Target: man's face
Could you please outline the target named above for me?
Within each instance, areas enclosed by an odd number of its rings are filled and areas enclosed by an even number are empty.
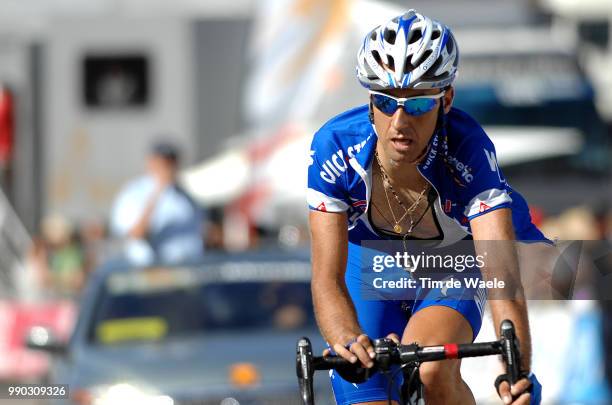
[[[432,110],[421,115],[415,116],[409,115],[400,107],[391,115],[386,115],[373,105],[373,113],[374,123],[378,137],[378,145],[383,149],[385,157],[398,163],[405,162],[413,162],[421,155],[428,144],[435,130],[440,102],[440,98]],[[391,89],[383,92],[392,96],[404,98],[441,93],[441,89],[420,90],[416,89]],[[450,110],[455,90],[451,87],[447,89],[444,99],[445,114]]]
[[[147,165],[149,173],[154,177],[161,183],[165,184],[173,182],[175,179],[177,171],[177,167],[176,163],[172,160],[158,155],[151,155],[148,160]]]

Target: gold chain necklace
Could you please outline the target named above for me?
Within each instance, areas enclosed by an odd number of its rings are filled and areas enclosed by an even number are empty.
[[[403,230],[402,226],[400,224],[407,214],[410,220],[410,225],[406,235],[410,234],[413,230],[416,224],[415,223],[412,214],[417,208],[424,195],[428,188],[429,184],[427,182],[424,188],[410,207],[406,208],[392,186],[390,180],[381,163],[377,152],[374,153],[383,178],[383,187],[388,205],[394,221],[393,229],[395,233],[401,234]],[[404,209],[404,214],[397,220],[391,205],[387,189],[390,190],[399,206]],[[420,220],[416,223],[420,222]]]

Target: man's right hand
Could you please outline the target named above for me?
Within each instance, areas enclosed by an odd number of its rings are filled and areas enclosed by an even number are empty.
[[[355,364],[359,359],[363,367],[370,368],[374,365],[373,360],[375,356],[374,348],[370,339],[366,334],[360,334],[343,345],[339,343],[335,343],[332,348],[336,355],[345,359]],[[392,340],[397,344],[400,344],[400,340],[397,334],[391,333],[386,337]],[[323,351],[323,356],[327,356],[333,353],[329,348]]]

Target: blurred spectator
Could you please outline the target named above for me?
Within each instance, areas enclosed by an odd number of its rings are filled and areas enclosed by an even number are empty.
[[[568,208],[556,218],[549,218],[542,227],[543,231],[550,238],[565,241],[577,241],[578,243],[571,242],[567,245],[555,267],[552,282],[556,289],[560,292],[562,297],[572,297],[576,299],[594,299],[593,282],[594,273],[591,264],[592,253],[588,248],[589,246],[579,241],[594,241],[599,239],[597,220],[591,209],[587,205]]]
[[[564,211],[558,218],[549,218],[543,222],[541,229],[544,234],[550,239],[573,240],[598,240],[598,226],[595,217],[589,208],[584,206],[577,206]]]
[[[563,386],[563,399],[568,403],[610,404],[610,378],[612,374],[612,303],[611,298],[612,256],[609,242],[602,241],[609,235],[608,220],[609,206],[594,210],[586,206],[578,206],[566,210],[555,218],[547,218],[542,230],[550,237],[568,241],[564,244],[565,250],[557,262],[560,266],[554,266],[552,282],[558,291],[568,290],[569,294],[563,293],[560,298],[568,297],[572,298],[571,304],[574,311],[572,332],[569,336],[571,344],[569,348],[568,359]],[[595,305],[594,297],[599,298],[601,313]],[[575,351],[576,347],[583,347],[589,349]]]
[[[82,246],[84,256],[85,272],[88,274],[107,261],[116,258],[120,253],[120,246],[108,237],[108,228],[104,221],[98,218],[93,218],[81,222],[79,226],[79,236]]]
[[[604,240],[612,241],[612,209],[611,204],[607,201],[603,201],[594,209],[594,213],[597,224],[598,232],[599,239]]]
[[[213,208],[209,210],[208,222],[206,232],[203,229],[203,235],[205,235],[205,244],[206,250],[210,250],[221,251],[225,250],[224,241],[223,216],[223,212],[222,208]]]
[[[599,237],[602,241],[603,247],[603,253],[597,262],[598,277],[594,278],[595,286],[598,295],[602,318],[602,339],[604,343],[605,369],[606,378],[609,389],[612,391],[612,209],[607,201],[603,201],[595,210],[595,216],[598,225]]]
[[[577,287],[588,281],[593,292],[598,299],[601,312],[601,325],[596,324],[595,334],[601,333],[603,364],[605,369],[605,373],[608,387],[612,387],[612,253],[612,210],[608,201],[602,201],[593,210],[586,207],[576,207],[566,210],[557,218],[551,218],[546,221],[542,230],[549,236],[561,239],[572,240],[598,240],[602,243],[585,245],[585,251],[591,258],[585,262],[596,265],[589,272],[578,271]],[[586,369],[595,369],[594,358],[587,361]],[[591,346],[598,347],[598,338],[594,336],[595,342],[588,342]],[[585,273],[587,280],[580,280],[580,275]]]
[[[84,267],[84,258],[72,226],[66,218],[55,214],[44,218],[41,225],[41,237],[34,238],[33,244],[28,255],[29,266],[39,284],[46,290],[44,295],[67,297],[73,298],[77,296],[85,282]]]
[[[202,208],[184,191],[177,181],[177,174],[179,166],[179,153],[176,146],[168,142],[159,142],[153,146],[147,162],[147,174],[127,184],[115,200],[111,214],[111,231],[125,241],[125,255],[132,265],[150,265],[154,263],[164,263],[169,264],[197,260],[202,257],[204,248],[203,231],[204,216]]]

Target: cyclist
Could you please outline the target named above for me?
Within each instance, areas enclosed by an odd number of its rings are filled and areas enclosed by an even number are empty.
[[[342,113],[325,124],[313,137],[308,179],[313,272],[312,285],[314,306],[321,333],[336,354],[370,368],[374,354],[370,339],[388,336],[407,344],[435,345],[448,342],[469,343],[475,339],[481,326],[485,295],[478,289],[462,291],[463,297],[470,293],[470,299],[453,300],[440,296],[423,295],[411,301],[365,300],[360,295],[361,242],[366,240],[409,239],[438,239],[449,243],[463,239],[547,241],[532,223],[525,200],[507,184],[497,164],[494,146],[478,123],[464,112],[452,107],[459,55],[457,44],[449,27],[412,10],[367,33],[358,53],[357,78],[370,92],[369,104]],[[496,331],[502,319],[511,319],[516,326],[523,356],[522,377],[511,389],[503,375],[497,391],[505,404],[539,404],[541,387],[530,369],[531,350],[526,302],[520,295],[516,299],[490,301]],[[422,364],[421,375],[428,404],[474,404],[474,397],[461,377],[459,360]],[[378,373],[363,384],[350,384],[333,371],[330,378],[338,404],[387,404],[387,379]],[[512,269],[518,266],[515,254],[504,265]],[[393,401],[399,401],[395,387]]]

